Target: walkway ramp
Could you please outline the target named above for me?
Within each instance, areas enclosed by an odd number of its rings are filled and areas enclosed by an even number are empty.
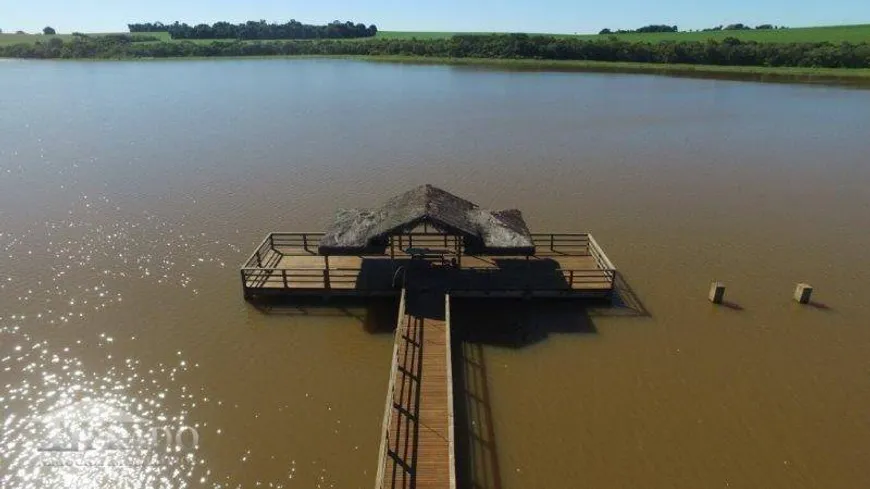
[[[455,489],[453,407],[453,384],[451,366],[449,308],[449,296],[442,293],[410,291],[403,290],[400,303],[391,371],[384,417],[376,489],[422,489],[426,488]]]

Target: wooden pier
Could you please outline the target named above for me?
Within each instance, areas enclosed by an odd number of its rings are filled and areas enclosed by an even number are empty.
[[[531,233],[518,209],[489,211],[434,186],[423,185],[393,198],[377,209],[340,209],[327,233],[269,233],[239,270],[245,300],[269,297],[293,298],[312,297],[329,298],[384,296],[400,298],[378,459],[376,489],[456,488],[450,313],[450,298],[609,298],[614,293],[618,271],[590,233]]]
[[[415,295],[410,298],[403,289],[401,299],[382,432],[375,489],[424,488],[452,489],[456,487],[454,456],[453,394],[453,378],[451,368],[449,297],[442,294]],[[439,301],[443,303],[443,308],[437,307]]]

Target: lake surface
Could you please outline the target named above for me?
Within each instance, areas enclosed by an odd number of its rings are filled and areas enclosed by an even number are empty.
[[[870,481],[870,252],[870,92],[847,89],[608,74],[516,73],[327,60],[277,59],[149,62],[0,62],[0,333],[1,487],[234,487],[365,488],[373,485],[392,341],[390,307],[308,308],[267,315],[242,300],[237,267],[268,231],[321,231],[337,206],[372,206],[413,186],[429,182],[490,208],[521,208],[533,232],[591,230],[621,271],[649,314],[625,316],[567,308],[551,311],[513,305],[486,316],[468,307],[457,328],[513,323],[518,313],[542,335],[529,344],[508,346],[469,340],[462,353],[483,361],[488,403],[483,413],[488,443],[471,464],[476,488],[856,488]],[[94,419],[113,421],[120,412],[173,428],[190,427],[200,436],[198,450],[156,454],[138,466],[106,463],[117,454],[98,449],[74,454],[46,450],[46,416],[65,417],[72,402]],[[711,279],[727,282],[730,307],[713,307],[705,298]],[[812,282],[818,304],[802,308],[790,299],[796,282]],[[555,323],[581,324],[580,333],[559,333]],[[51,466],[62,457],[75,457],[69,466]]]

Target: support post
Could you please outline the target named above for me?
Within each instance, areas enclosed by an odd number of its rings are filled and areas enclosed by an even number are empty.
[[[308,252],[308,243],[307,234],[303,234],[302,236],[303,242],[303,247],[304,251]]]
[[[260,252],[259,248],[256,252],[256,261],[258,268],[262,268],[262,261],[260,253]]]
[[[286,269],[282,269],[282,275],[283,285],[285,289],[288,288],[288,284],[286,272]]]
[[[551,234],[550,237],[550,249],[551,251],[555,251],[554,244],[555,238],[554,234]]]
[[[323,270],[323,278],[325,289],[329,290],[331,289],[330,280],[330,275],[329,270],[328,268]]]
[[[725,289],[725,285],[720,282],[712,282],[709,294],[709,299],[712,303],[717,304],[722,304],[724,300]]]
[[[245,270],[240,270],[241,279],[242,283],[243,291],[243,296],[245,300],[249,300],[250,299],[250,295],[248,291],[247,279],[246,277]]]
[[[798,283],[795,290],[794,295],[794,300],[802,304],[809,304],[811,299],[813,288],[811,285],[804,283]]]

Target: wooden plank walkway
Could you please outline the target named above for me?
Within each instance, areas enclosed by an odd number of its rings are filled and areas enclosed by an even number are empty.
[[[385,448],[378,474],[377,489],[424,489],[429,488],[450,489],[455,487],[455,472],[453,456],[453,387],[450,354],[449,320],[442,316],[446,313],[431,315],[413,311],[413,303],[399,320],[396,335],[396,359],[391,375],[392,392],[388,410],[385,414],[385,439],[382,444]]]

